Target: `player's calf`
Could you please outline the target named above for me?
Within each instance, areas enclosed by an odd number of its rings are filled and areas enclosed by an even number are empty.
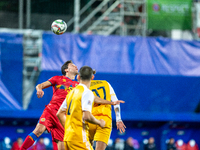
[[[21,150],[26,150],[33,145],[35,141],[36,141],[38,137],[33,133],[33,132],[29,134],[24,141],[20,149]]]

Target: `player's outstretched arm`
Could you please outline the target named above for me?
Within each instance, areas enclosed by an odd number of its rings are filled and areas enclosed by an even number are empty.
[[[125,129],[126,127],[121,119],[120,104],[121,100],[118,100],[118,99],[114,91],[114,90],[110,84],[109,85],[110,87],[111,101],[115,104],[114,107],[116,117],[116,121],[117,129],[119,129],[120,133],[126,132],[125,131]],[[122,103],[125,103],[123,100]]]
[[[116,100],[118,101],[114,101],[113,100],[112,105],[117,105],[121,103],[125,103],[125,101],[121,100]]]
[[[121,133],[125,132],[125,129],[126,127],[121,119],[120,106],[119,105],[115,105],[114,107],[116,118],[116,122],[117,130],[121,131],[119,132]]]
[[[122,133],[126,131],[125,130],[126,127],[121,119],[120,105],[118,104],[119,105],[114,105],[114,107],[116,118],[116,122],[117,130],[119,130],[121,134]],[[111,100],[114,102],[117,102],[117,98],[118,97],[114,96],[112,98],[111,96]]]
[[[37,85],[36,87],[37,93],[36,93],[38,98],[42,98],[44,94],[44,92],[45,91],[41,90],[47,88],[51,86],[51,83],[48,81],[46,81],[42,83]]]
[[[95,96],[94,101],[95,103],[99,104],[103,104],[116,105],[121,103],[125,103],[125,101],[119,100],[113,102],[105,100],[97,96]]]

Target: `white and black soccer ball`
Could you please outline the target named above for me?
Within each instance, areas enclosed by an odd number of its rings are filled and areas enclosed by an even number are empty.
[[[54,21],[53,22],[51,26],[51,30],[54,31],[52,32],[58,35],[60,35],[64,33],[67,29],[67,25],[63,20],[59,19]]]

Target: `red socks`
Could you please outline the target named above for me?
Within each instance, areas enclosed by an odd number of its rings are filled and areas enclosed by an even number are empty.
[[[53,150],[58,150],[57,145],[57,143],[56,142],[52,140],[53,148]]]
[[[36,141],[38,137],[33,133],[32,133],[28,135],[24,141],[20,149],[21,150],[26,150],[33,145],[35,141]]]

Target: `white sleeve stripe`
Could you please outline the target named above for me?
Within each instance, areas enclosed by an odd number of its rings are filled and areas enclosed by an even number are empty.
[[[108,82],[110,89],[111,101],[114,102],[112,101],[117,101],[118,99],[114,91],[114,90],[110,84]],[[118,108],[118,110],[119,111],[115,112],[116,117],[116,121],[120,121],[121,119],[120,107],[119,103],[118,105],[114,105],[114,109]]]
[[[113,88],[112,87],[109,83],[108,81],[108,84],[110,89],[111,101],[117,101],[118,99],[115,93]]]
[[[82,95],[81,101],[82,105],[82,110],[85,110],[91,112],[92,110],[92,106],[94,99],[94,94],[88,89],[84,89],[84,91]]]

